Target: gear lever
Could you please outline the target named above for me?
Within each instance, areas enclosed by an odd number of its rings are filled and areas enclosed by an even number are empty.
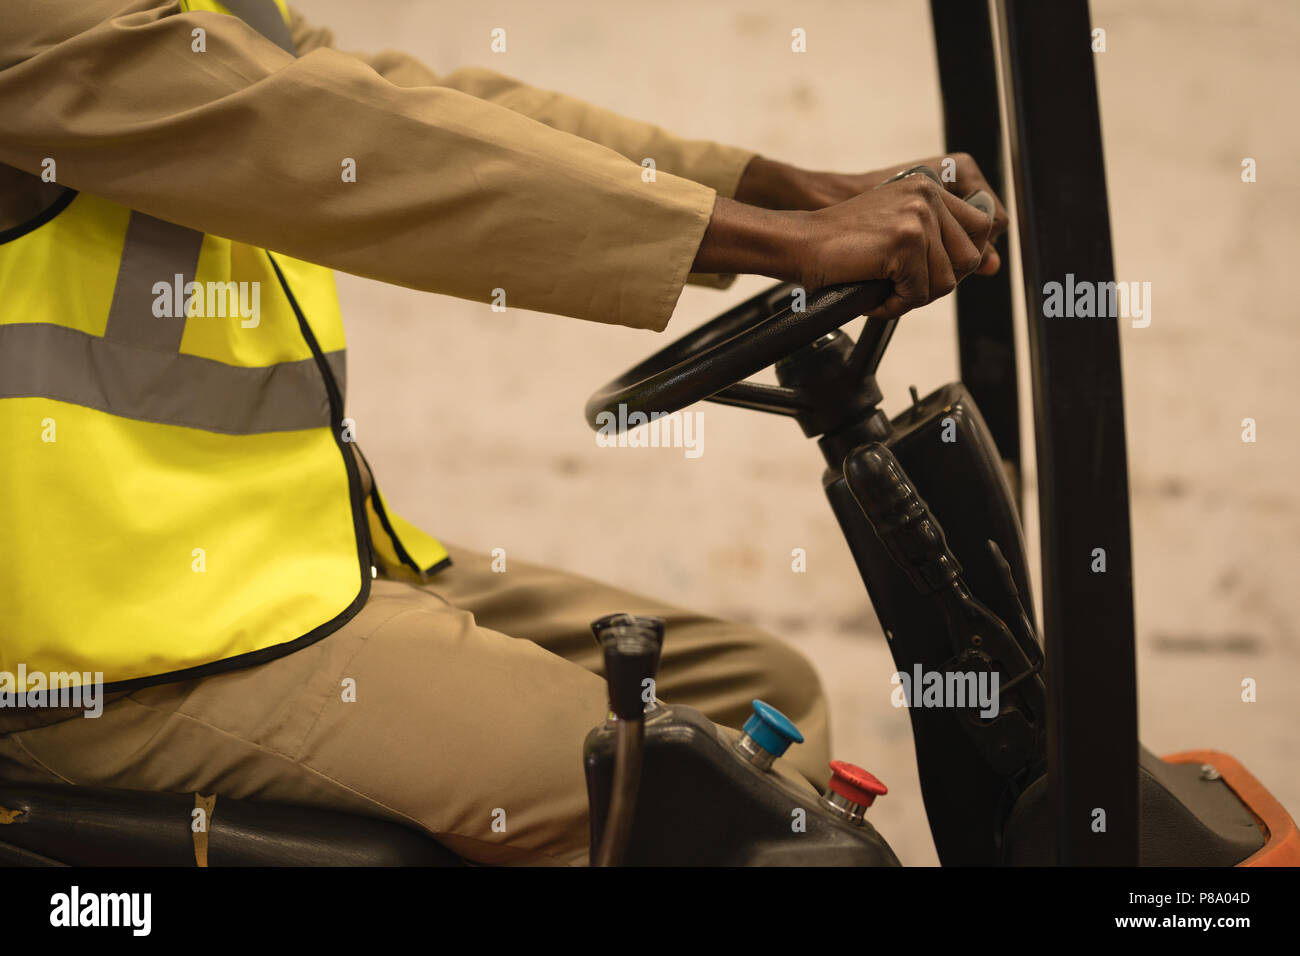
[[[657,619],[623,615],[612,615],[594,622],[592,627],[602,646],[611,712],[615,722],[615,752],[608,817],[599,844],[592,847],[592,863],[596,866],[617,866],[622,862],[630,839],[642,769],[646,703],[643,697],[644,690],[653,686],[662,642],[663,622]]]

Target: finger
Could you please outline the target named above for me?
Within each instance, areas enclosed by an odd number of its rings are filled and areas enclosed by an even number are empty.
[[[945,208],[940,215],[938,224],[946,257],[950,264],[950,270],[955,276],[955,281],[959,281],[973,272],[982,264],[984,258],[983,247],[976,245],[972,238],[951,214]]]
[[[928,240],[925,232],[921,231],[904,249],[889,275],[893,283],[893,292],[872,315],[882,318],[897,318],[914,308],[924,305],[929,301],[930,291],[929,257],[927,248]]]
[[[893,292],[872,315],[883,318],[897,318],[909,311],[925,304],[929,301],[930,282],[926,254],[919,253],[910,259],[905,268],[893,277],[894,287]]]
[[[947,245],[949,237],[946,233],[951,233],[954,239],[963,239],[970,244],[952,216],[948,215],[945,209],[940,208],[937,215],[930,218],[927,225],[927,262],[929,279],[928,302],[948,294],[954,290],[958,281]],[[971,265],[977,264],[978,255],[971,257]]]
[[[991,276],[999,271],[1001,264],[1000,255],[992,244],[985,247],[982,259],[979,266],[976,270],[976,274],[983,276]]]
[[[994,241],[1000,236],[1006,233],[1009,227],[1009,214],[996,193],[987,187],[984,187],[993,198],[995,206],[995,213],[993,219],[993,228],[991,234],[990,241]]]
[[[898,319],[912,308],[896,293],[892,293],[880,306],[870,312],[870,317],[882,319]]]
[[[943,168],[952,170],[948,177],[942,177],[946,189],[959,195],[965,195],[977,189],[983,189],[992,192],[981,170],[969,154],[959,152],[940,158]]]
[[[994,220],[986,214],[957,196],[946,191],[941,193],[946,211],[954,218],[976,248],[981,250],[992,241]]]
[[[950,157],[956,161],[956,182],[946,184],[951,190],[963,196],[978,189],[986,190],[994,200],[995,210],[993,220],[992,239],[995,239],[1006,231],[1009,226],[1009,216],[1005,207],[983,174],[975,160],[967,153],[958,153]]]

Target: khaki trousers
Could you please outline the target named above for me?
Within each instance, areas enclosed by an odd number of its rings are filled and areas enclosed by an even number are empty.
[[[387,575],[374,581],[370,600],[352,621],[327,638],[270,663],[212,677],[143,689],[111,700],[98,718],[44,714],[32,725],[32,712],[0,712],[0,778],[134,789],[198,793],[341,810],[391,819],[425,831],[468,860],[499,864],[585,864],[588,854],[587,800],[580,752],[584,736],[605,717],[607,703],[599,652],[590,634],[589,621],[616,610],[664,617],[668,625],[656,692],[662,701],[697,707],[723,727],[738,728],[760,697],[790,715],[807,738],[779,763],[784,776],[825,780],[829,746],[826,708],[817,676],[802,655],[760,631],[693,613],[568,573],[509,558],[506,573],[493,573],[488,556],[449,545],[454,565],[424,582]]]

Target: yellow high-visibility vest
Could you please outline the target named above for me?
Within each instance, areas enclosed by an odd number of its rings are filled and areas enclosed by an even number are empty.
[[[109,691],[190,678],[273,659],[327,636],[365,604],[376,561],[429,573],[450,563],[443,545],[387,510],[377,489],[365,498],[344,412],[344,335],[332,274],[323,267],[153,218],[105,199],[68,189],[52,207],[23,225],[0,232],[0,434],[0,673],[101,674]],[[235,14],[292,52],[283,4],[271,0],[189,1],[185,8]]]

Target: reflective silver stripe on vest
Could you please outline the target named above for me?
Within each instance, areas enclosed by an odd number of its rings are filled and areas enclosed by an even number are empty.
[[[160,281],[170,288],[179,274],[182,286],[195,278],[204,233],[132,210],[130,217],[104,338],[166,352],[176,352],[180,346],[186,322],[185,314],[156,316],[153,311],[153,304],[157,296],[153,289]]]
[[[223,6],[255,30],[289,53],[296,55],[296,49],[291,33],[276,4],[270,0],[221,0]]]
[[[317,428],[331,425],[328,397],[320,369],[314,358],[263,367],[240,367],[190,355],[156,352],[69,328],[42,323],[0,324],[0,398],[45,397],[143,421],[184,426],[236,435]],[[341,388],[344,372],[344,350],[324,356]]]

